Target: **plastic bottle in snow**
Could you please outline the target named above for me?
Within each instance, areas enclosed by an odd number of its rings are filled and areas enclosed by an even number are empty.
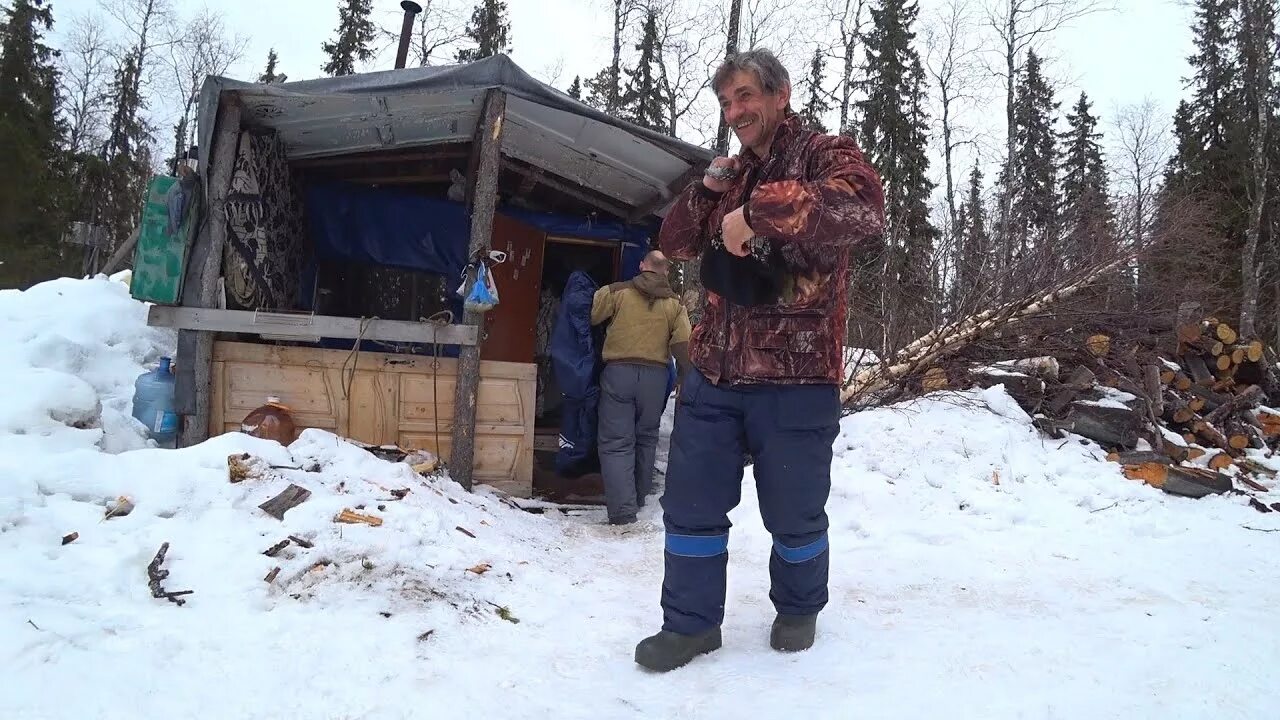
[[[175,447],[178,429],[178,416],[175,410],[175,377],[171,370],[171,358],[163,357],[156,369],[139,376],[135,382],[135,393],[133,398],[132,415],[147,427],[149,437],[153,439],[162,447]]]
[[[242,422],[241,431],[257,438],[273,440],[283,445],[287,445],[293,442],[296,436],[296,427],[289,408],[282,403],[279,397],[268,396],[264,405],[257,408],[248,414]]]

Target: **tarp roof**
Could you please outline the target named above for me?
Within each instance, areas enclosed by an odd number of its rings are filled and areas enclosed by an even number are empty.
[[[634,208],[650,208],[659,214],[686,177],[701,170],[712,159],[712,152],[604,114],[531,77],[504,54],[467,64],[403,69],[268,85],[210,76],[202,88],[199,118],[201,156],[208,157],[220,94],[233,90],[243,103],[242,123],[250,127],[269,127],[279,132],[291,160],[448,143],[471,142],[482,113],[486,91],[497,87],[507,92],[503,153]]]

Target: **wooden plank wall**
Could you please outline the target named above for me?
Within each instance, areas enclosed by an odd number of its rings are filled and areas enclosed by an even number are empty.
[[[213,392],[210,427],[213,433],[239,430],[241,420],[273,394],[291,408],[298,426],[318,428],[368,443],[432,450],[446,459],[450,458],[458,361],[443,357],[433,378],[431,357],[364,352],[353,358],[349,351],[221,341],[214,343]],[[532,489],[536,369],[533,364],[486,361],[480,363],[473,470],[475,480],[520,497],[529,497]]]

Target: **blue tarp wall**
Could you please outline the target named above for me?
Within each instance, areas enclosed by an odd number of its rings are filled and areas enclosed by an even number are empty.
[[[466,265],[471,220],[463,203],[396,190],[339,182],[313,182],[304,191],[307,222],[318,259],[364,263],[442,274],[454,303],[455,322],[462,321],[461,299],[454,294]],[[638,266],[658,230],[658,224],[632,225],[499,206],[498,213],[537,228],[551,235],[623,242],[618,278],[625,281],[638,273]],[[303,281],[303,297],[312,298],[316,277],[314,264]],[[456,356],[457,347],[442,349],[445,356]]]

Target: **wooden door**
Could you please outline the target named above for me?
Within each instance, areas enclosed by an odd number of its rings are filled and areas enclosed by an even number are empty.
[[[498,213],[495,217],[491,249],[506,252],[506,262],[491,266],[499,295],[499,304],[485,315],[486,335],[481,348],[481,359],[505,362],[534,363],[536,328],[543,263],[545,235],[542,231]]]

